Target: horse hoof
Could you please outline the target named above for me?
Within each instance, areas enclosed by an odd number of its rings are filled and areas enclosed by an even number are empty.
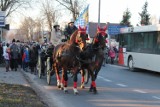
[[[91,88],[90,87],[89,92],[93,92],[93,88]]]
[[[64,90],[64,87],[59,88],[62,90]]]
[[[79,95],[79,93],[78,92],[74,92],[74,95]]]
[[[93,88],[93,93],[96,94],[97,94],[97,89],[95,88]]]
[[[64,92],[65,94],[68,93],[67,87],[66,89],[64,86]]]
[[[60,89],[61,87],[61,85],[56,86]]]
[[[81,89],[84,89],[86,87],[83,85],[81,85]]]
[[[73,88],[74,94],[74,95],[78,95],[79,94],[77,88]]]

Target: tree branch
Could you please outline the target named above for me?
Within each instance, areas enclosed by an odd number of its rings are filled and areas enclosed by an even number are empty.
[[[56,0],[56,1],[65,7],[69,10],[73,12],[73,10],[67,6],[63,4],[63,3],[58,0]]]

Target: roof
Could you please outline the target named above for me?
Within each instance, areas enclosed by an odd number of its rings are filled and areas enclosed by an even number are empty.
[[[130,27],[122,28],[120,29],[120,33],[127,33],[140,32],[147,32],[156,31],[160,31],[160,24],[156,24],[158,25],[150,25],[142,26]]]

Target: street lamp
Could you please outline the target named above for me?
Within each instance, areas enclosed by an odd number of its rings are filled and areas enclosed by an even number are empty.
[[[101,4],[101,0],[99,0],[99,4],[98,13],[98,26],[100,26],[100,10]]]

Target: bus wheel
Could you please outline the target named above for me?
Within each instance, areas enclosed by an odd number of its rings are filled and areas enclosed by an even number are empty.
[[[133,59],[131,56],[128,61],[128,64],[129,70],[133,71],[134,70]]]

